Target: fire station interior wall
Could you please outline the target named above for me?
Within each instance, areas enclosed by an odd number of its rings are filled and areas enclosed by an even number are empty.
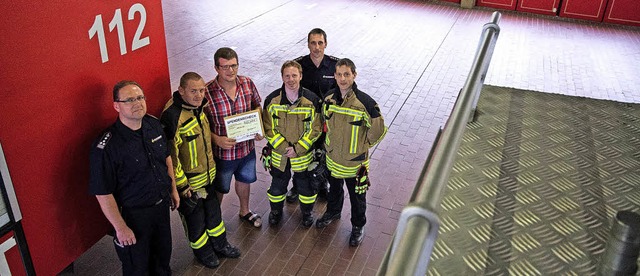
[[[9,232],[0,238],[0,254],[2,254],[0,257],[0,275],[8,275],[17,276],[28,275],[22,263],[20,253],[16,241],[14,237],[13,232]]]
[[[2,41],[0,55],[0,76],[2,95],[0,102],[0,138],[23,217],[23,227],[37,275],[56,275],[107,233],[110,228],[94,197],[88,193],[89,168],[88,157],[91,143],[102,130],[114,122],[117,116],[112,104],[112,87],[118,80],[127,79],[138,81],[147,95],[149,113],[158,116],[170,92],[170,83],[161,2],[147,0],[121,1],[2,1],[0,5],[3,15],[0,19]]]
[[[601,22],[603,20],[606,4],[607,6],[607,0],[564,0],[562,6],[560,14],[561,17],[565,17],[581,19]]]
[[[517,6],[516,10],[518,11],[535,13],[555,16],[559,6],[561,0],[519,0]]]
[[[634,0],[608,0],[606,15],[603,21],[611,23],[631,25],[636,26],[640,26],[640,1]]]

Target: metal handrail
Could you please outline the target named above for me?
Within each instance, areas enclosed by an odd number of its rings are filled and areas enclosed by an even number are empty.
[[[492,21],[484,25],[481,37],[471,69],[465,84],[455,104],[441,136],[438,140],[431,160],[426,162],[411,199],[413,199],[402,211],[393,241],[386,253],[377,274],[382,275],[413,275],[422,276],[426,275],[431,254],[436,241],[439,224],[438,214],[442,191],[447,183],[464,131],[469,120],[473,118],[479,96],[500,29],[498,25],[501,15],[497,10],[492,16]]]

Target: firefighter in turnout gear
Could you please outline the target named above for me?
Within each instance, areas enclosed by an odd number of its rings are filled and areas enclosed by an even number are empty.
[[[335,78],[339,88],[330,90],[325,98],[323,106],[323,116],[325,121],[326,131],[325,147],[327,168],[330,172],[329,180],[330,186],[326,213],[315,223],[318,228],[325,227],[335,220],[340,218],[344,199],[343,183],[346,183],[351,205],[351,215],[352,231],[349,242],[350,246],[358,246],[364,238],[364,226],[366,222],[366,192],[370,184],[368,176],[369,160],[369,149],[381,141],[385,135],[387,130],[377,103],[369,96],[358,89],[355,83],[356,71],[355,64],[347,58],[339,60],[336,64]]]
[[[284,85],[267,96],[264,103],[263,123],[269,149],[263,152],[271,155],[265,157],[272,176],[272,183],[267,192],[271,207],[269,218],[270,225],[277,225],[282,218],[283,206],[287,191],[287,187],[293,170],[293,180],[298,189],[300,206],[302,213],[302,225],[309,228],[314,222],[312,211],[317,195],[317,187],[313,187],[310,174],[307,169],[313,158],[313,144],[321,133],[321,124],[320,117],[321,99],[312,92],[300,86],[302,71],[300,64],[294,61],[286,61],[280,69]]]
[[[179,209],[190,244],[198,261],[207,267],[214,268],[219,265],[218,257],[236,258],[240,256],[240,251],[228,243],[226,236],[226,229],[221,215],[220,204],[214,189],[213,181],[216,175],[216,168],[211,146],[211,134],[209,113],[202,110],[209,104],[204,96],[206,89],[205,82],[198,73],[188,72],[181,77],[179,90],[173,93],[173,97],[166,105],[161,117],[161,121],[171,145],[170,145],[177,188],[181,198],[181,204]]]

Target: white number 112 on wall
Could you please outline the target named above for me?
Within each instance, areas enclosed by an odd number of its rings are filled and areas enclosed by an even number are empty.
[[[146,22],[146,11],[143,5],[137,2],[136,4],[132,5],[128,12],[128,20],[133,20],[136,13],[140,13],[140,21],[139,23],[131,44],[131,51],[133,51],[150,44],[149,38],[148,36],[143,38],[140,37],[144,29]],[[93,25],[88,31],[89,39],[93,39],[97,34],[102,63],[108,62],[109,58],[107,48],[103,23],[101,13],[95,17]],[[125,37],[121,9],[116,9],[113,18],[109,24],[109,31],[117,30],[120,50],[120,54],[123,55],[127,53]]]

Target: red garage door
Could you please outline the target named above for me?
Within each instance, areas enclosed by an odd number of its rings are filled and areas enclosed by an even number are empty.
[[[526,12],[542,14],[551,15],[556,15],[559,5],[560,0],[519,0],[517,6],[516,10]]]
[[[606,13],[604,20],[606,22],[631,25],[640,26],[640,1],[636,0],[609,0],[608,3]]]
[[[477,2],[477,6],[482,6],[495,8],[511,10],[515,10],[516,6],[516,0],[478,0]]]
[[[606,0],[565,0],[562,5],[561,10],[560,16],[574,18],[590,20],[597,21],[601,21],[603,20],[605,8],[607,3]],[[638,0],[631,0],[636,1]]]

